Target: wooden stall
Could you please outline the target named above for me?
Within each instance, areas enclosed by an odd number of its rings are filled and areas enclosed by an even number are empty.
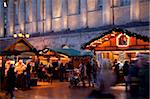
[[[86,43],[85,43],[80,47],[83,49],[88,49],[94,51],[97,57],[97,59],[106,58],[113,60],[116,59],[121,61],[130,60],[134,59],[138,53],[150,53],[149,48],[149,38],[148,36],[144,36],[144,34],[140,33],[136,33],[129,31],[125,29],[118,28],[114,28],[106,32],[102,33],[101,33],[96,37],[90,40]]]

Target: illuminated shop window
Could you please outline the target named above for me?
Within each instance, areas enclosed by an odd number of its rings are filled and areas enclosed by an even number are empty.
[[[130,0],[121,0],[120,3],[121,6],[125,6],[130,5]]]
[[[61,17],[61,12],[62,8],[61,10],[62,6],[62,2],[61,1],[63,0],[52,0],[52,16],[53,18],[57,18]]]
[[[80,14],[80,0],[68,0],[67,5],[68,3],[68,15]]]

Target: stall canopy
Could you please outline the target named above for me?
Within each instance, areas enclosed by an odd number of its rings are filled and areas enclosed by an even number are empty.
[[[37,54],[37,50],[24,38],[20,38],[18,39],[12,39],[5,41],[7,40],[3,41],[0,41],[0,54],[3,55],[22,55],[20,54],[25,55],[32,55],[30,56],[35,55]]]
[[[92,51],[88,50],[84,50],[81,52],[81,56],[88,56],[93,57],[94,55],[94,53]]]
[[[80,56],[92,56],[90,57],[94,56],[92,52],[89,50],[83,50],[81,51],[70,48],[64,48],[56,49],[44,48],[44,49],[39,51],[39,54],[43,55],[47,54],[46,55],[54,56],[52,55],[61,56],[62,54],[67,56],[69,57]]]
[[[45,51],[48,50],[52,52],[59,53],[57,54],[62,54],[66,55],[70,57],[76,56],[80,56],[80,51],[70,48],[65,48],[55,49],[45,48],[44,50],[43,48],[43,53],[45,49]]]
[[[112,51],[133,50],[144,50],[149,49],[149,37],[145,35],[145,36],[141,33],[137,33],[131,32],[125,29],[118,28],[114,28],[106,32],[102,33],[101,33],[96,37],[81,45],[81,48],[84,49],[88,49],[98,51]]]

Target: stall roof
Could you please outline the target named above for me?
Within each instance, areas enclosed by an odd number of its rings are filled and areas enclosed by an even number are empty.
[[[80,56],[80,51],[70,48],[66,48],[54,49],[46,48],[41,51],[44,52],[51,51],[59,54],[63,54],[70,57],[75,56]]]
[[[64,48],[56,49],[44,48],[43,50],[39,50],[39,55],[41,53],[41,55],[45,55],[43,54],[42,53],[47,53],[49,51],[56,53],[65,55],[70,57],[77,56],[82,56],[80,57],[85,56],[91,56],[91,57],[95,55],[89,50],[90,51],[83,50],[81,51],[70,48]]]
[[[64,54],[71,57],[76,56],[80,56],[80,51],[70,48],[63,48],[59,49],[53,49],[58,53]]]
[[[87,42],[82,44],[81,47],[81,49],[86,49],[88,45],[89,47],[91,43],[97,40],[102,38],[107,35],[114,33],[112,32],[120,33],[120,32],[129,36],[130,37],[137,37],[135,38],[140,39],[144,41],[145,42],[149,42],[149,37],[148,36],[144,36],[144,35],[132,32],[131,32],[126,29],[116,28],[114,28],[106,32],[102,33],[101,33],[96,37]]]
[[[23,52],[32,52],[36,53],[37,51],[27,40],[23,38],[18,38],[20,39],[8,39],[7,41],[5,40],[0,40],[0,54],[3,55],[17,55],[22,53]]]

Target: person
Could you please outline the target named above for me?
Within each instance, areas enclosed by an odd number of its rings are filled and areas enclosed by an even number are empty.
[[[86,70],[86,66],[83,60],[82,60],[79,66],[80,74],[81,77],[80,77],[83,84],[83,87],[85,87],[85,81],[87,74]]]
[[[134,61],[131,61],[129,68],[128,77],[130,89],[129,91],[132,97],[136,97],[134,98],[138,97],[139,93],[138,88],[139,90],[139,80],[138,73],[140,68],[139,67],[137,63],[137,60],[132,60]]]
[[[52,85],[53,75],[53,71],[54,73],[53,66],[50,61],[47,65],[48,65],[47,68],[48,66],[47,70],[48,82],[51,82]]]
[[[142,54],[142,56],[141,54],[139,58],[138,56],[138,61],[139,59],[138,64],[140,65],[139,74],[138,72],[139,80],[139,94],[141,99],[149,99],[149,55],[145,54]]]
[[[23,79],[25,75],[24,74],[25,69],[26,71],[26,66],[23,62],[22,60],[18,60],[20,61],[16,63],[15,66],[15,70],[14,70],[17,74],[17,87],[21,89],[23,89],[24,84],[23,86],[24,83],[24,80]]]
[[[7,62],[6,60],[5,67],[5,78],[7,75],[7,73],[10,67],[11,63],[11,61],[9,59]]]
[[[11,64],[9,70],[7,72],[7,82],[6,80],[7,84],[7,90],[6,95],[10,94],[12,99],[14,98],[14,94],[13,93],[15,85],[16,76],[15,75],[14,68],[13,64]]]
[[[119,82],[120,76],[119,69],[119,65],[120,63],[119,62],[115,64],[114,68],[114,72],[116,76],[116,84],[120,83]]]
[[[111,92],[110,88],[113,84],[115,82],[115,78],[113,72],[111,68],[111,64],[109,60],[107,59],[103,59],[101,63],[101,66],[97,73],[97,81],[96,79],[97,90],[93,90],[93,91],[89,96],[90,99],[92,98],[96,99],[94,98],[99,99],[115,99],[115,97]]]
[[[26,71],[27,73],[26,77],[27,75],[27,88],[30,89],[30,76],[31,72],[30,74],[31,68],[31,63],[30,61],[27,65]]]
[[[96,83],[96,76],[98,68],[98,66],[97,62],[94,58],[91,60],[92,70],[92,85],[94,88],[94,83]]]
[[[61,63],[60,66],[60,81],[63,82],[64,80],[65,67],[63,63]]]
[[[43,65],[42,61],[39,65],[37,73],[38,73],[38,75],[39,81],[42,81],[43,77],[42,71]]]
[[[125,61],[124,65],[123,66],[123,72],[124,76],[125,84],[126,91],[128,91],[128,76],[129,66],[128,61]]]
[[[90,62],[87,62],[86,66],[86,70],[87,78],[89,84],[89,88],[91,86],[92,74],[92,67]]]

